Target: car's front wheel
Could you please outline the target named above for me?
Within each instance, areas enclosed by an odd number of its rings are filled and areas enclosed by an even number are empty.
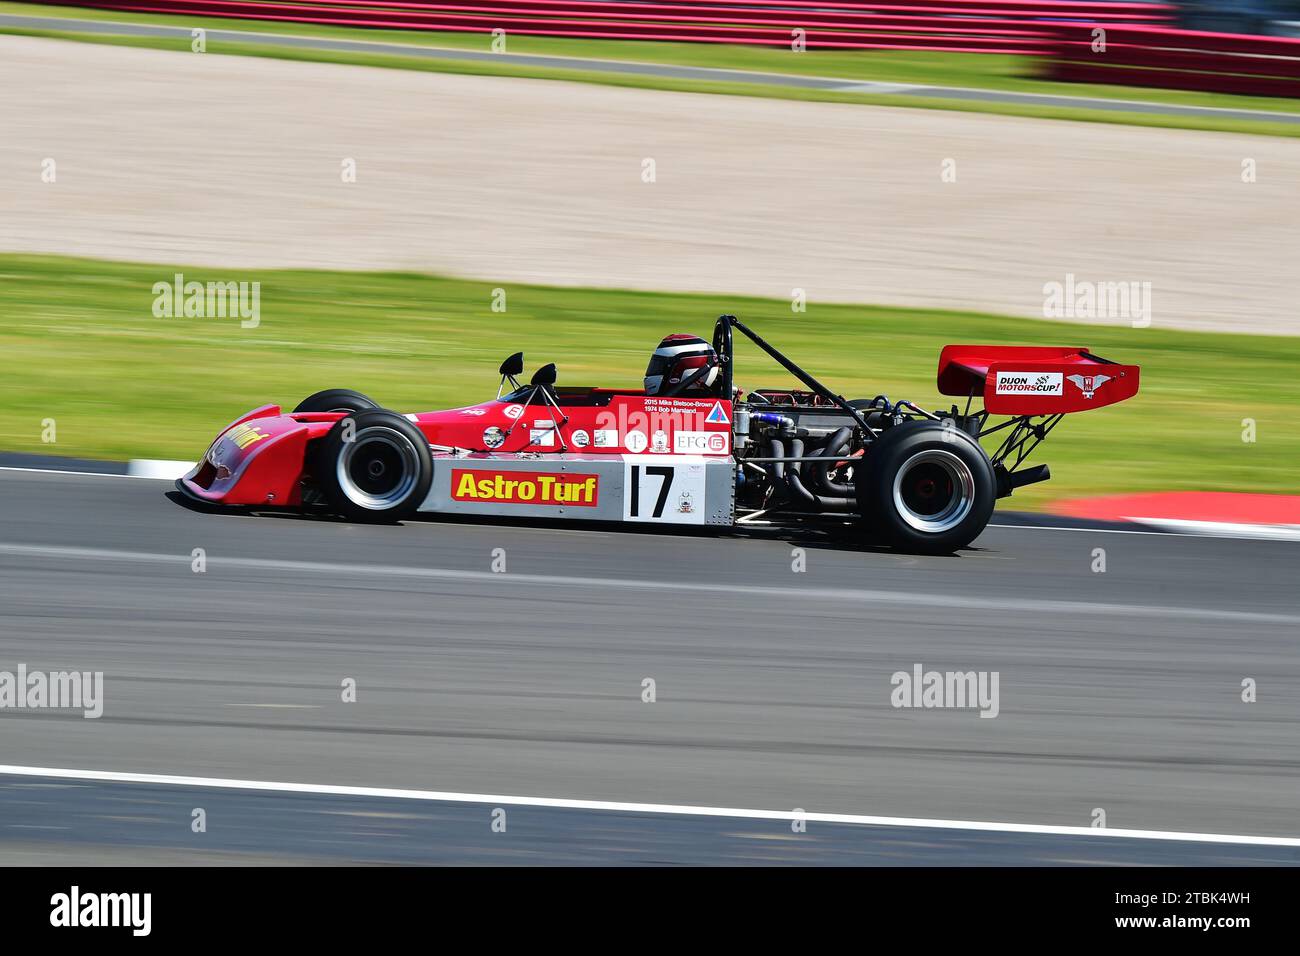
[[[968,545],[984,530],[993,512],[997,486],[991,462],[976,440],[963,431],[934,422],[913,421],[890,428],[868,447],[856,479],[859,509],[867,526],[894,546],[908,552],[936,554],[949,553]]]
[[[314,457],[313,476],[334,512],[354,522],[395,522],[413,515],[426,498],[432,481],[433,469],[429,445],[422,432],[403,416],[389,410],[375,409],[355,412],[338,421],[321,441]]]
[[[302,400],[294,410],[294,413],[349,412],[376,409],[380,407],[377,402],[365,395],[354,390],[338,388],[320,391]]]

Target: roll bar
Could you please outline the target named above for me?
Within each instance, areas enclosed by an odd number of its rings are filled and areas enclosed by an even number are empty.
[[[714,328],[713,345],[722,366],[723,378],[723,393],[729,398],[734,395],[734,378],[733,373],[734,343],[732,329],[738,330],[820,397],[848,413],[867,435],[876,436],[880,433],[868,425],[865,417],[842,396],[834,393],[740,321],[735,315],[720,315]]]

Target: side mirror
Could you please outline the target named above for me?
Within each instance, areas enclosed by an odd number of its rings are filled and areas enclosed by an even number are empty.
[[[519,376],[524,369],[524,356],[523,352],[516,352],[504,360],[499,367],[499,374],[509,377]]]
[[[530,384],[534,386],[547,386],[552,385],[556,382],[558,374],[556,366],[553,362],[539,368],[532,378]]]

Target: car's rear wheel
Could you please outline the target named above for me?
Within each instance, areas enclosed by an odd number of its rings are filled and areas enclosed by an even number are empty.
[[[380,408],[379,404],[362,393],[348,389],[328,389],[313,394],[299,403],[294,412],[353,412]]]
[[[429,445],[422,432],[403,416],[389,410],[375,409],[354,412],[337,422],[321,442],[314,457],[313,476],[333,511],[349,520],[361,522],[395,522],[413,515],[427,496],[432,479],[433,469]]]
[[[903,423],[884,432],[867,450],[862,466],[857,471],[857,496],[864,523],[879,536],[901,550],[919,553],[949,553],[970,544],[984,529],[991,516],[996,496],[995,473],[985,452],[972,437],[958,429],[927,421]]]

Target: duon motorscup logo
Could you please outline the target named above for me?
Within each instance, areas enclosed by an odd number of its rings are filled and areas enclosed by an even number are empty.
[[[1009,394],[1056,395],[1063,395],[1063,372],[1035,372],[1005,371],[999,370],[996,376],[995,393],[999,395]]]

